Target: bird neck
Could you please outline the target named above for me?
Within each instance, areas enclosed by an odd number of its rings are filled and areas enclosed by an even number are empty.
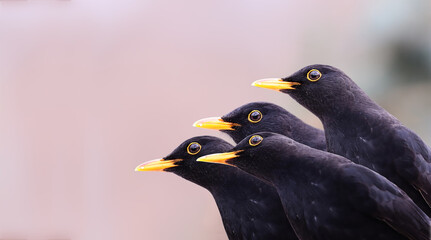
[[[205,167],[200,166],[199,168],[184,169],[183,171],[177,169],[173,172],[181,177],[202,187],[208,190],[212,193],[214,188],[215,190],[219,186],[223,186],[231,182],[237,181],[238,175],[239,170],[235,168],[229,166],[218,164],[205,164]]]
[[[298,121],[296,121],[294,126],[292,126],[291,130],[290,135],[285,135],[287,136],[294,140],[298,142],[317,149],[322,150],[326,149],[326,142],[324,134],[324,131],[313,127],[305,123],[298,119]]]
[[[228,182],[230,187],[221,186],[217,189],[212,189],[212,193],[220,213],[226,232],[230,239],[296,239],[292,229],[290,227],[287,219],[284,213],[278,193],[274,187],[248,174],[242,173],[237,180]]]
[[[327,141],[335,137],[356,137],[365,136],[373,133],[374,128],[380,128],[381,123],[400,123],[397,119],[377,104],[361,104],[359,103],[349,108],[341,109],[335,114],[326,114],[320,117],[323,124]]]
[[[298,101],[314,114],[321,119],[322,122],[329,118],[342,118],[349,114],[353,114],[354,115],[365,110],[371,109],[378,110],[382,108],[374,101],[354,82],[349,78],[344,78],[343,82],[334,86],[329,89],[323,89],[318,93],[308,95],[307,93],[297,94],[293,91],[290,95]]]
[[[306,146],[302,146],[299,150],[298,147],[296,152],[289,155],[279,161],[275,161],[278,165],[273,166],[271,171],[267,173],[268,178],[275,186],[280,185],[282,186],[288,183],[291,183],[295,185],[302,183],[309,184],[309,181],[317,176],[324,175],[331,175],[333,167],[341,163],[351,163],[350,161],[344,158],[325,151],[319,150]]]
[[[228,197],[230,193],[233,193],[242,187],[244,183],[251,184],[256,180],[248,174],[247,174],[237,168],[225,165],[217,164],[210,164],[204,169],[199,169],[199,171],[194,174],[194,171],[187,171],[187,174],[178,175],[208,190],[214,195],[219,195],[226,194]]]
[[[243,193],[246,197],[248,191],[254,191],[257,184],[261,185],[265,183],[238,169],[238,168],[220,165],[227,168],[223,173],[218,175],[221,176],[215,179],[213,178],[206,187],[213,195],[217,195],[220,198],[235,196],[239,196]],[[244,186],[249,186],[245,188]]]
[[[229,215],[243,215],[248,208],[247,205],[252,204],[253,206],[253,201],[250,202],[251,196],[258,197],[262,194],[262,191],[270,192],[272,188],[267,184],[260,180],[248,174],[238,171],[238,174],[228,174],[224,175],[225,179],[223,183],[213,184],[211,187],[207,188],[213,196],[216,202],[222,217]],[[273,195],[276,196],[275,188],[273,190]],[[243,213],[234,214],[236,211]],[[232,212],[234,213],[228,213],[228,211]]]

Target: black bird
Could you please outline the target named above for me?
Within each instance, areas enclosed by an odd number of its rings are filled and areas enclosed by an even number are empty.
[[[219,138],[208,136],[202,136],[189,139],[185,141],[166,157],[141,164],[134,170],[139,171],[165,171],[174,173],[206,189],[211,193],[215,200],[222,218],[223,224],[229,239],[298,239],[291,227],[286,217],[279,197],[275,188],[264,182],[238,169],[227,166],[196,162],[196,159],[207,154],[226,151],[232,148],[232,145]]]
[[[288,77],[280,79],[266,79],[254,82],[254,86],[273,89],[289,94],[293,98],[317,116],[323,122],[328,151],[346,157],[354,162],[365,166],[381,174],[405,191],[422,210],[431,216],[431,150],[416,134],[406,127],[398,120],[366,95],[364,91],[358,86],[343,72],[333,67],[325,65],[311,65],[300,70]]]
[[[207,118],[199,120],[192,125],[196,127],[220,130],[226,133],[237,143],[252,133],[265,131],[278,133],[286,136],[296,141],[317,149],[326,150],[326,142],[324,132],[307,124],[280,106],[271,103],[263,102],[252,102],[239,107],[227,114],[221,117]]]
[[[402,239],[430,240],[430,219],[400,188],[379,174],[367,168],[357,164],[341,156],[308,147],[282,135],[274,133],[263,132],[247,137],[228,152],[213,154],[201,157],[196,161],[220,163],[236,166],[245,171],[273,184],[278,192],[289,220],[298,236],[301,240],[340,239],[358,240],[369,239],[391,240]]]

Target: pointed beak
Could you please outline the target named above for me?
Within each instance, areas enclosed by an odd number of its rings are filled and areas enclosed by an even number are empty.
[[[196,121],[193,125],[194,127],[210,129],[219,130],[235,130],[234,127],[236,126],[240,126],[240,124],[235,123],[227,122],[222,119],[218,117],[209,117],[211,118],[206,118]]]
[[[253,86],[270,89],[278,91],[288,89],[296,89],[293,87],[297,85],[301,85],[300,83],[296,82],[290,82],[284,81],[280,78],[268,78],[264,79],[258,80],[252,83],[252,87]]]
[[[148,161],[141,164],[135,168],[135,171],[165,171],[163,170],[168,168],[175,167],[179,166],[174,163],[184,160],[182,159],[174,159],[170,160],[160,159],[156,159],[154,160]]]
[[[238,153],[242,152],[244,150],[240,150],[236,151],[223,153],[210,154],[210,155],[203,156],[197,159],[196,161],[203,162],[215,163],[228,165],[233,166],[232,164],[227,163],[228,160],[233,159],[239,157]]]

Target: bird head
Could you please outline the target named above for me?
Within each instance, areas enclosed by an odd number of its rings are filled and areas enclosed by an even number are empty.
[[[253,133],[260,132],[274,132],[287,135],[291,130],[292,126],[295,126],[300,120],[281,107],[272,103],[260,102],[252,102],[237,108],[221,117],[209,118],[205,118],[197,121],[192,125],[196,127],[219,130],[227,134],[237,143],[239,142],[247,136]]]
[[[234,147],[232,149],[222,153],[216,153],[204,156],[197,159],[198,162],[205,162],[229,165],[239,168],[264,180],[270,181],[267,174],[280,167],[280,160],[295,154],[297,146],[296,142],[287,137],[276,133],[264,132],[259,132],[245,138]]]
[[[171,172],[200,185],[204,185],[203,181],[208,180],[211,176],[207,173],[212,173],[213,177],[217,175],[213,165],[195,161],[200,157],[209,154],[219,152],[223,152],[232,148],[232,145],[219,138],[210,136],[200,136],[198,137],[194,137],[187,140],[182,143],[171,153],[167,156],[163,158],[145,162],[136,167],[134,171],[162,171]]]
[[[252,83],[253,86],[275,90],[288,94],[302,105],[318,116],[328,111],[335,112],[340,111],[343,106],[347,107],[355,100],[356,92],[360,91],[359,87],[345,74],[341,71],[331,66],[315,64],[305,67],[285,78],[272,78],[259,80]]]

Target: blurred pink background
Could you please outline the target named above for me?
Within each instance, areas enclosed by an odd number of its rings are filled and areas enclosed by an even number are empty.
[[[192,122],[204,117],[220,116],[247,102],[268,101],[281,105],[310,124],[320,127],[319,120],[284,94],[251,87],[251,82],[260,78],[285,76],[306,65],[320,63],[334,65],[347,73],[378,102],[429,143],[431,139],[431,72],[431,1],[393,1],[385,0],[373,2],[319,1],[170,1],[166,0],[82,1],[29,0],[25,1],[0,1],[0,213],[0,239],[8,236],[36,239],[51,237],[89,240],[98,239],[227,239],[216,206],[209,192],[172,174],[155,172],[134,172],[134,168],[142,162],[167,155],[184,140],[193,136],[209,134],[228,138],[214,131],[191,128]]]

